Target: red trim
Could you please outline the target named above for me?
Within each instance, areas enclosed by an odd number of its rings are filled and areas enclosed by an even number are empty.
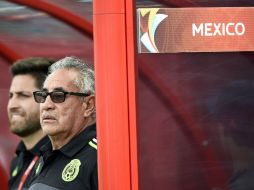
[[[39,158],[39,156],[37,155],[35,156],[34,156],[33,160],[32,160],[22,176],[18,187],[18,190],[22,190],[25,183],[32,170],[36,163]]]
[[[84,34],[88,37],[92,39],[93,37],[93,26],[90,22],[83,18],[63,8],[61,8],[56,5],[52,3],[47,2],[40,0],[8,0],[8,1],[19,4],[26,5],[34,9],[36,9],[45,12],[58,19],[70,25],[78,30]]]
[[[0,52],[3,57],[4,58],[10,62],[11,62],[11,63],[16,61],[17,60],[22,58],[23,57],[16,52],[11,49],[11,48],[0,42]]]

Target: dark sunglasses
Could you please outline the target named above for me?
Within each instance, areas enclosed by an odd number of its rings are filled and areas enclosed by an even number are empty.
[[[50,96],[51,100],[55,103],[60,103],[64,102],[67,94],[72,95],[79,96],[83,97],[91,95],[87,93],[70,92],[62,91],[54,91],[50,92],[42,91],[35,91],[33,92],[34,100],[38,103],[44,103],[48,95]]]

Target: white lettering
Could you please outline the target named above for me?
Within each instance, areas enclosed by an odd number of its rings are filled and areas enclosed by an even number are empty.
[[[205,36],[212,36],[213,35],[212,30],[212,23],[205,23],[205,29],[204,27],[205,31]]]
[[[236,34],[234,32],[230,32],[229,28],[230,26],[234,26],[234,23],[228,23],[226,26],[226,31],[229,36],[234,36]]]
[[[196,34],[197,32],[197,34],[201,32],[201,36],[203,36],[203,24],[201,23],[198,28],[194,22],[192,25],[192,35],[195,36]]]
[[[201,23],[198,25],[194,23],[192,23],[192,36],[236,36],[234,35],[240,36],[245,34],[246,29],[244,24],[240,22],[236,23],[231,22],[227,23]]]
[[[225,23],[222,23],[222,35],[225,36]]]
[[[242,23],[237,23],[235,27],[235,31],[238,36],[239,34],[239,36],[244,34],[245,32],[245,25]],[[240,30],[239,29],[240,26]],[[241,30],[241,32],[239,31]]]
[[[214,23],[214,30],[215,28],[213,35],[217,35],[221,35],[220,29],[221,23],[217,23],[219,24]],[[219,34],[217,34],[217,33],[218,33]]]

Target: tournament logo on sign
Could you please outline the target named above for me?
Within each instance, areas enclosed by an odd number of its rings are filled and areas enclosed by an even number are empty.
[[[72,159],[74,160],[70,160],[72,161],[66,165],[62,172],[62,179],[66,182],[70,182],[74,180],[78,175],[79,174],[79,170],[81,163],[79,159]]]
[[[155,34],[156,30],[161,22],[167,17],[169,17],[165,14],[157,14],[157,13],[159,10],[159,8],[155,8],[151,9],[144,9],[140,10],[140,13],[142,17],[147,16],[145,15],[149,14],[148,21],[148,26],[146,26],[142,29],[146,30],[142,32],[144,32],[140,39],[143,44],[147,49],[148,51],[152,53],[156,53],[159,52],[157,47],[155,43]]]

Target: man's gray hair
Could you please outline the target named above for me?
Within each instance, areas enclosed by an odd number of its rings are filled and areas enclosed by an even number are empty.
[[[82,60],[76,57],[70,56],[72,57],[66,57],[56,62],[52,65],[49,68],[49,74],[50,74],[59,69],[74,69],[78,71],[79,71],[79,76],[75,79],[74,84],[79,88],[81,93],[89,93],[93,95],[95,95],[95,80],[94,71],[91,65],[90,65],[86,63]]]

